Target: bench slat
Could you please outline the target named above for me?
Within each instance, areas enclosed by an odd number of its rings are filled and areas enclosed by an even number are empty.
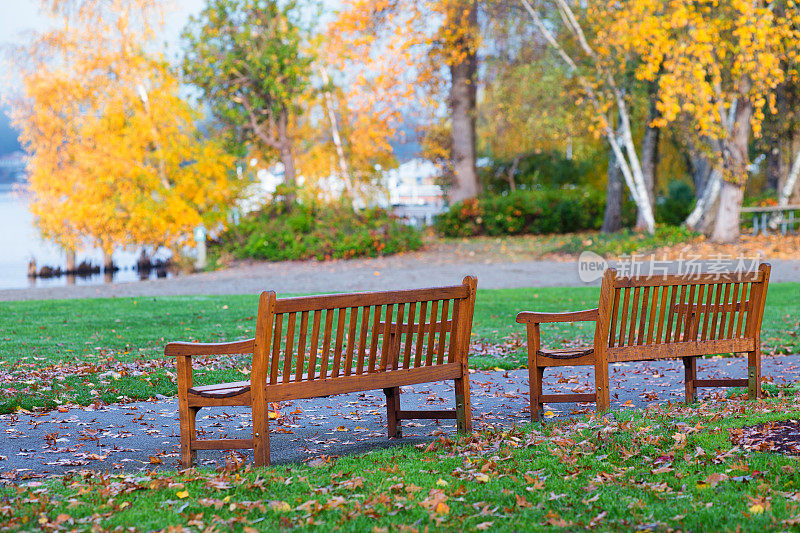
[[[607,349],[609,361],[616,362],[686,357],[692,356],[744,352],[755,350],[755,339],[737,338],[725,340],[689,341],[676,342],[652,345],[638,345],[618,347],[611,347]]]
[[[211,450],[221,449],[225,450],[230,449],[253,449],[253,439],[198,439],[192,439],[191,446],[196,449]]]
[[[317,354],[319,346],[319,335],[320,331],[322,310],[315,310],[313,313],[310,350],[307,374],[309,381],[314,381],[318,362],[318,358]]]
[[[428,338],[426,360],[425,366],[431,366],[433,363],[434,345],[436,333],[436,329],[433,325],[437,323],[439,301],[433,301],[430,314],[430,321],[428,324]]]
[[[408,368],[411,363],[411,352],[413,345],[415,325],[416,311],[417,302],[412,302],[409,307],[408,318],[404,328],[406,329],[405,334],[405,341],[404,346],[405,348],[403,356],[403,367]]]
[[[358,358],[357,376],[363,374],[366,358],[366,350],[368,330],[369,325],[370,309],[369,307],[362,307],[362,316],[360,334]]]
[[[273,336],[274,341],[273,344],[272,357],[269,381],[271,383],[277,383],[278,367],[280,352],[282,333],[283,315],[276,315]]]
[[[430,419],[456,419],[457,415],[455,410],[402,410],[397,412],[397,420]]]
[[[427,308],[428,302],[422,302],[418,322],[416,345],[414,361],[414,366],[417,367],[421,366],[422,357],[424,344],[423,343],[426,331],[425,322],[427,318]]]
[[[300,335],[299,333],[297,360],[295,371],[295,380],[300,380],[300,379],[304,372],[306,348],[307,339],[308,323],[309,312],[304,310],[301,314]]]
[[[353,358],[355,351],[355,346],[357,342],[356,333],[358,314],[358,308],[354,307],[351,307],[349,313],[350,317],[349,328],[347,338],[346,353],[344,366],[346,375],[352,375]]]
[[[346,307],[379,306],[425,301],[456,299],[461,299],[469,297],[469,290],[463,285],[458,285],[449,287],[380,292],[368,292],[344,294],[319,295],[276,300],[276,314],[284,313],[330,309]]]
[[[439,333],[437,355],[437,364],[442,364],[444,360],[444,355],[447,333],[447,331],[444,324],[447,322],[450,302],[449,300],[444,300],[442,305],[441,324],[439,328]]]
[[[539,398],[542,403],[575,403],[596,402],[596,395],[592,393],[590,394],[586,393],[582,394],[576,393],[570,394],[542,394]]]
[[[749,383],[749,379],[695,379],[695,387],[747,387]]]
[[[760,271],[739,271],[735,272],[707,273],[684,275],[675,274],[647,276],[619,277],[614,282],[614,287],[620,288],[631,287],[664,286],[673,285],[704,285],[728,283],[732,282],[741,283],[759,283],[763,281],[765,275]]]
[[[266,385],[266,396],[269,402],[278,402],[293,399],[301,399],[372,390],[376,390],[389,387],[395,387],[453,379],[462,375],[462,365],[458,363],[445,363],[445,364],[419,368],[393,370],[357,376],[341,376],[337,378],[321,379],[284,384]]]

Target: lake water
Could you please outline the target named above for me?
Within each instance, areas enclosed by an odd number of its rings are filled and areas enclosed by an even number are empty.
[[[54,286],[63,286],[69,283],[80,284],[94,284],[108,282],[133,282],[141,279],[134,267],[138,254],[130,251],[120,250],[114,252],[114,262],[121,268],[110,281],[102,274],[76,278],[64,276],[46,279],[39,278],[34,280],[27,277],[27,266],[30,259],[35,258],[38,266],[65,267],[66,261],[64,253],[55,246],[42,240],[33,223],[33,218],[29,210],[26,190],[20,187],[0,182],[0,289]],[[85,259],[96,265],[102,265],[102,253],[97,249],[79,250],[77,257],[78,264]],[[155,277],[156,273],[152,270],[151,277]]]

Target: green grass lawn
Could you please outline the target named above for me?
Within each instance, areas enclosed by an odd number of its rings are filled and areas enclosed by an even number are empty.
[[[797,458],[746,450],[731,443],[731,436],[742,426],[800,417],[800,401],[793,395],[759,402],[735,400],[696,404],[691,408],[661,405],[642,411],[622,411],[605,418],[583,418],[502,431],[487,431],[457,440],[442,437],[428,445],[399,447],[317,463],[254,469],[233,464],[227,471],[197,470],[156,474],[79,474],[0,489],[0,521],[9,529],[162,529],[180,525],[196,530],[274,531],[291,528],[354,531],[480,531],[524,531],[554,529],[729,531],[796,530],[800,522],[800,474]]]
[[[8,412],[17,408],[54,407],[61,403],[89,404],[98,400],[108,403],[175,393],[174,361],[163,359],[163,347],[169,340],[230,341],[252,336],[255,325],[257,295],[231,296],[142,297],[136,298],[0,302],[0,411]],[[599,289],[594,287],[479,290],[473,328],[474,352],[470,360],[472,366],[479,368],[518,368],[524,365],[524,328],[514,322],[516,313],[521,310],[554,311],[578,310],[596,306]],[[766,353],[800,353],[800,311],[798,307],[800,283],[776,283],[770,285],[762,336]],[[552,346],[579,342],[590,343],[593,335],[593,324],[551,324],[544,328],[545,343]],[[211,365],[199,374],[198,383],[246,379],[242,371],[247,361],[227,357],[213,360]]]

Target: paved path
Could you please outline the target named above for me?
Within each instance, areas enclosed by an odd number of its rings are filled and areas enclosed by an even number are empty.
[[[242,264],[222,271],[194,274],[168,279],[115,284],[0,290],[0,300],[58,299],[71,298],[182,295],[187,294],[256,294],[264,290],[274,290],[281,294],[383,290],[403,288],[412,288],[459,283],[465,274],[477,275],[480,288],[506,288],[585,285],[578,276],[578,262],[550,261],[510,261],[499,255],[472,256],[462,253],[452,255],[424,251],[383,258],[360,259],[347,261],[258,263]],[[800,260],[773,260],[771,282],[800,281]],[[670,268],[674,272],[679,265],[672,261]]]
[[[158,401],[108,406],[98,410],[80,409],[36,415],[0,415],[0,483],[85,469],[123,471],[177,467],[179,438],[176,399]],[[426,442],[438,435],[454,433],[454,421],[403,421],[403,439],[386,439],[385,400],[380,391],[288,402],[280,405],[281,418],[271,423],[272,459],[274,463],[300,462],[324,455],[335,456],[360,453],[401,444]],[[529,419],[527,370],[475,372],[470,374],[475,429],[526,424]],[[678,360],[612,364],[612,408],[643,407],[652,402],[683,401],[683,366]],[[199,425],[205,432],[204,438],[246,435],[251,427],[249,409],[204,409],[199,416]],[[454,406],[452,382],[403,388],[403,408],[440,409]],[[587,392],[593,388],[593,369],[589,367],[565,367],[546,373],[547,392]],[[800,380],[800,355],[765,357],[763,363],[764,376],[778,384]],[[746,360],[717,357],[698,361],[698,370],[701,377],[740,377],[745,375]],[[593,410],[593,404],[554,404],[545,406],[557,416],[568,416]],[[202,464],[213,466],[224,460],[224,452],[199,451],[199,459]],[[724,389],[701,389],[701,397],[725,394]]]

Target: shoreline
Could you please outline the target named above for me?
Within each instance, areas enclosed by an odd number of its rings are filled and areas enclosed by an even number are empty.
[[[403,289],[458,284],[466,274],[477,275],[480,288],[511,288],[577,286],[598,286],[599,278],[588,283],[581,281],[577,261],[540,260],[516,261],[501,257],[471,257],[467,260],[459,254],[453,255],[421,251],[380,258],[341,260],[325,262],[306,261],[284,262],[242,262],[222,270],[177,276],[172,278],[109,284],[5,289],[0,290],[0,301],[41,300],[59,299],[222,294],[257,294],[265,290],[275,290],[280,295],[291,294],[346,292]],[[772,269],[771,282],[800,282],[800,259],[771,259]],[[671,272],[678,271],[680,262],[663,262]],[[614,261],[608,266],[619,266]]]

